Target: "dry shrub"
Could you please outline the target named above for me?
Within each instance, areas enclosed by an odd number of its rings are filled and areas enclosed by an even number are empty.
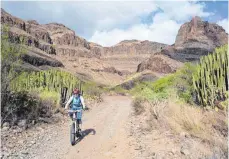
[[[26,119],[27,122],[32,122],[30,121],[36,120],[40,117],[51,117],[52,113],[52,109],[53,103],[51,103],[48,99],[46,100],[42,100],[35,94],[31,94],[27,92],[23,91],[21,92],[13,92],[9,93],[9,98],[6,104],[5,103],[6,106],[1,109],[1,114],[2,118],[1,125],[5,122],[9,122],[12,125],[16,125],[19,120]]]
[[[208,151],[213,152],[216,146],[223,154],[223,156],[227,156],[227,145],[228,127],[227,112],[223,111],[219,112],[212,110],[205,110],[199,107],[187,105],[187,104],[176,103],[172,98],[169,102],[161,101],[148,101],[144,103],[137,99],[133,104],[135,109],[135,113],[141,114],[143,107],[144,109],[144,115],[139,116],[139,119],[146,122],[146,127],[144,123],[141,126],[144,130],[150,133],[155,134],[155,132],[162,134],[172,134],[172,138],[176,140],[176,141],[180,141],[183,134],[187,135],[187,141],[191,141],[201,147],[207,147],[204,152]]]
[[[169,124],[171,129],[176,133],[180,134],[182,132],[186,132],[192,136],[196,137],[210,144],[219,146],[223,149],[227,149],[227,146],[225,140],[227,139],[228,133],[227,116],[226,112],[217,112],[212,110],[208,111],[205,110],[198,107],[193,106],[176,104],[173,102],[168,104],[168,110],[165,115],[166,116],[166,120]]]
[[[168,121],[171,125],[174,130],[179,133],[180,132],[184,131],[188,132],[192,134],[198,134],[202,132],[205,129],[202,121],[203,117],[203,113],[202,112],[203,110],[197,107],[193,107],[185,105],[184,106],[177,104],[173,103],[169,103],[168,112],[167,117]]]
[[[202,139],[206,141],[210,141],[216,144],[217,143],[221,142],[219,138],[223,139],[228,136],[228,128],[227,113],[222,111],[218,112],[211,110],[212,111],[207,111],[199,107],[176,103],[173,100],[168,102],[159,101],[153,102],[147,102],[149,106],[145,105],[145,108],[142,106],[145,110],[150,112],[150,116],[148,118],[148,124],[151,129],[158,129],[156,128],[165,129],[171,129],[175,134],[179,134],[183,132],[186,132],[192,136]]]
[[[144,104],[144,100],[142,98],[138,97],[136,98],[135,98],[132,104],[132,107],[133,105],[135,115],[139,115],[143,113],[145,111]]]
[[[99,88],[95,87],[92,87],[86,91],[86,94],[87,98],[94,100],[96,100],[98,102],[102,102],[103,98],[102,100],[102,92]]]

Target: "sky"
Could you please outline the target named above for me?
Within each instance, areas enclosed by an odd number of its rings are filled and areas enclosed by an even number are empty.
[[[216,23],[223,27],[228,32],[228,1],[196,1],[198,0],[192,1],[183,0],[177,1],[151,1],[93,1],[89,2],[83,1],[2,1],[1,6],[4,9],[9,13],[25,20],[35,20],[41,24],[45,24],[53,22],[61,23],[75,31],[76,35],[80,36],[89,41],[97,43],[103,46],[112,46],[123,40],[132,40],[132,39],[153,41],[168,44],[173,44],[180,26],[186,22],[190,21],[193,16],[200,16],[203,20]]]

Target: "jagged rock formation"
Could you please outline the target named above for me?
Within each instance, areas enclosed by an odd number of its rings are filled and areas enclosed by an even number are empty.
[[[32,52],[28,52],[28,53],[22,56],[23,61],[24,61],[34,66],[41,66],[45,65],[55,67],[64,67],[64,66],[61,62],[51,58],[51,57],[46,56],[42,55],[38,55],[38,53]]]
[[[138,64],[148,58],[153,54],[160,51],[168,45],[163,44],[154,42],[147,41],[129,40],[125,40],[111,47],[104,47],[92,42],[88,42],[84,39],[76,35],[74,31],[62,24],[55,23],[43,24],[39,24],[36,20],[31,20],[25,21],[11,15],[1,9],[1,14],[2,24],[7,24],[10,28],[10,41],[18,43],[23,43],[27,45],[49,54],[63,62],[62,59],[67,59],[70,63],[74,59],[83,57],[88,58],[96,58],[100,59],[102,63],[106,63],[110,66],[108,70],[99,70],[95,68],[94,71],[101,72],[106,72],[121,75],[130,73],[126,72],[127,71],[135,72]],[[31,61],[30,57],[27,61]],[[111,68],[116,68],[113,70],[109,69]],[[114,70],[118,69],[120,72]],[[66,60],[65,61],[64,65],[66,65]]]
[[[1,10],[1,23],[4,24],[8,24],[6,25],[10,27],[10,39],[15,42],[22,42],[27,45],[37,48],[49,54],[65,55],[72,56],[89,56],[86,54],[90,54],[89,48],[90,49],[89,43],[86,40],[75,35],[75,32],[71,30],[65,26],[61,24],[56,23],[52,23],[43,25],[39,24],[38,22],[34,20],[24,21],[18,18],[11,15],[2,9]]]
[[[183,64],[180,62],[172,59],[164,55],[160,54],[156,55],[153,55],[147,60],[143,62],[138,65],[137,72],[141,72],[145,70],[151,70],[151,71],[160,73],[164,74],[171,73],[175,72],[177,68],[181,67]]]
[[[34,20],[25,21],[11,15],[1,9],[2,14],[1,16],[2,24],[6,24],[10,26],[10,39],[12,42],[23,43],[37,49],[42,52],[50,55],[55,59],[60,60],[56,63],[44,61],[37,57],[31,56],[23,59],[35,66],[41,65],[62,66],[62,65],[58,63],[60,61],[71,70],[79,69],[76,71],[87,72],[87,71],[98,72],[97,77],[99,77],[101,73],[112,73],[120,76],[124,74],[129,74],[129,72],[140,72],[146,69],[163,74],[173,72],[183,64],[180,62],[193,61],[197,61],[201,56],[206,55],[216,47],[227,43],[228,35],[223,28],[217,25],[203,21],[198,17],[193,18],[191,21],[184,24],[180,28],[174,44],[170,46],[165,44],[147,41],[131,40],[125,40],[111,47],[104,47],[95,43],[86,41],[86,40],[76,35],[74,31],[62,24],[55,23],[41,24]],[[82,67],[80,63],[74,62],[84,58],[89,59],[92,59],[87,61],[93,62],[95,58],[99,61],[95,68],[91,63]],[[41,62],[34,62],[33,58],[39,61]],[[103,65],[107,67],[102,67]]]
[[[181,26],[178,32],[176,39],[175,44],[170,46],[167,46],[158,53],[152,56],[147,60],[138,65],[137,73],[147,69],[162,73],[169,73],[173,72],[182,65],[180,62],[198,61],[200,57],[208,54],[212,52],[215,48],[225,44],[227,44],[228,39],[228,35],[222,27],[216,24],[203,21],[198,17],[194,17],[191,21],[186,23]]]
[[[222,27],[216,24],[207,22],[208,21],[202,21],[200,17],[194,17],[191,21],[183,24],[180,28],[178,32],[174,46],[169,46],[162,50],[162,54],[168,55],[170,57],[176,60],[183,61],[181,62],[194,61],[199,60],[200,56],[206,55],[210,53],[214,50],[214,48],[227,44],[228,40],[228,35]]]
[[[95,57],[99,58],[103,57],[121,55],[129,56],[146,54],[147,55],[152,54],[161,50],[167,45],[159,43],[147,41],[130,40],[126,40],[121,42],[114,46],[110,47],[103,47],[100,45],[90,42],[88,42],[84,39],[78,36],[76,36],[75,32],[62,24],[55,23],[51,23],[43,25],[34,20],[30,20],[26,21],[20,19],[9,14],[2,9],[1,10],[1,14],[2,24],[6,24],[10,26],[10,29],[12,41],[23,42],[27,44],[37,48],[47,53],[51,54],[55,54],[59,56],[80,57]]]
[[[18,18],[11,15],[1,8],[1,22],[2,24],[6,24],[10,26],[14,26],[25,31],[28,29],[26,29],[26,25],[25,21],[22,20]]]
[[[226,44],[228,41],[228,36],[224,29],[220,26],[216,24],[207,22],[208,21],[202,21],[200,17],[194,17],[191,21],[186,23],[181,26],[178,32],[175,43],[175,47],[177,48],[181,47],[182,48],[200,48],[205,49],[209,51],[211,51],[216,47]]]

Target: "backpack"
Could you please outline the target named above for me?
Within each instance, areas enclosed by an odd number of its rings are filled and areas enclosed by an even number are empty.
[[[72,109],[76,109],[81,107],[81,105],[80,94],[79,96],[73,97],[72,104]]]

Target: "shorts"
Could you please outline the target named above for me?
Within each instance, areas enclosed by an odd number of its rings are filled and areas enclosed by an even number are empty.
[[[80,110],[80,112],[76,112],[76,114],[77,120],[81,120],[82,118],[82,108],[80,107],[81,108],[71,109],[74,110]],[[71,113],[69,113],[69,115],[72,119],[73,114]]]

